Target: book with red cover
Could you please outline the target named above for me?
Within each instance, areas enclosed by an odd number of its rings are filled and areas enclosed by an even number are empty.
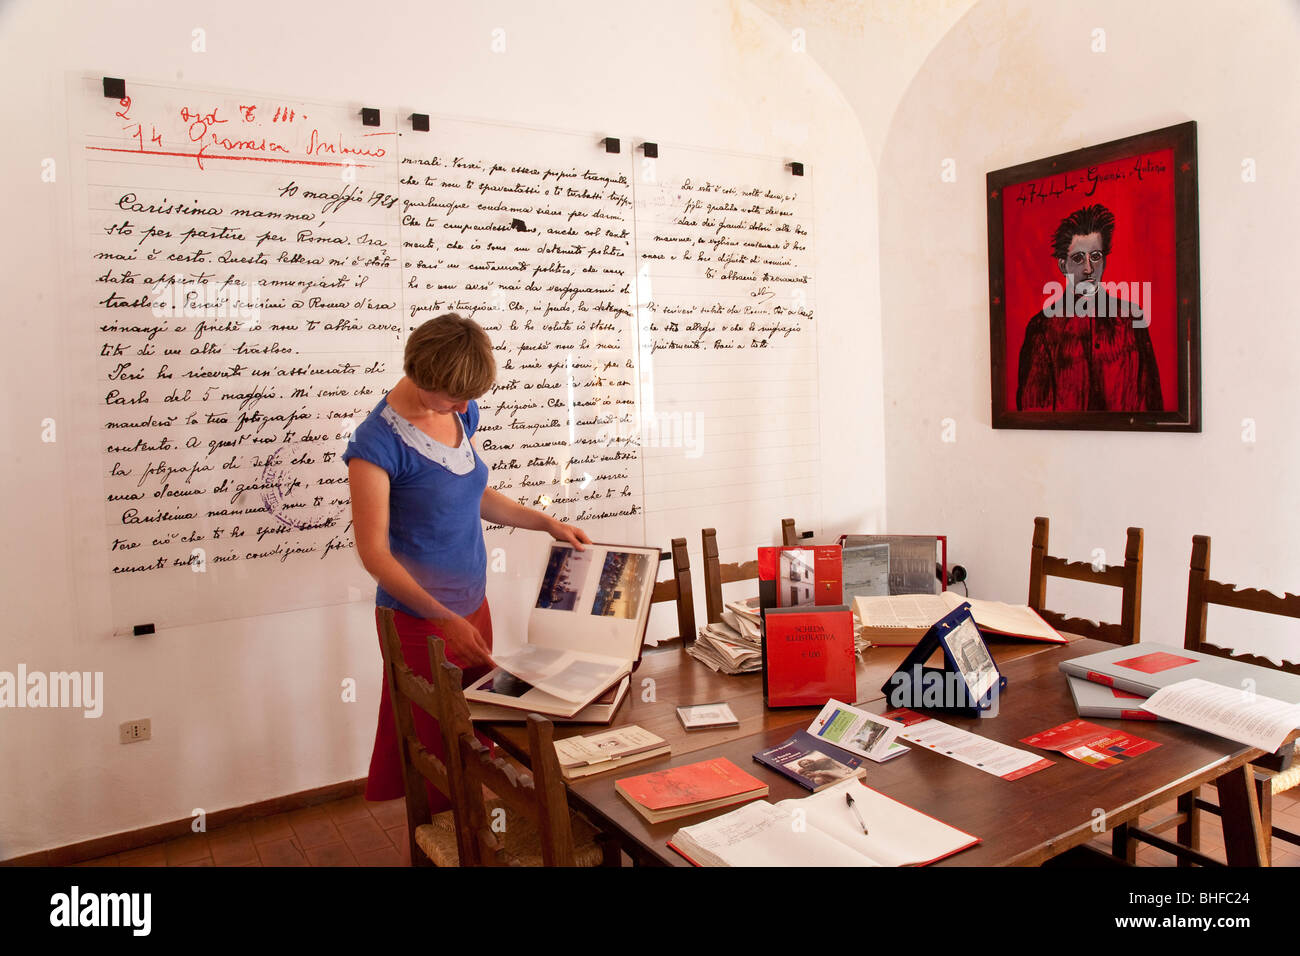
[[[823,706],[829,699],[848,701],[857,700],[856,667],[852,614],[846,605],[833,607],[770,608],[765,612],[762,653],[765,706],[770,708],[781,707]]]
[[[617,780],[614,788],[651,824],[767,796],[769,787],[725,758],[709,760]]]
[[[814,546],[764,547],[757,549],[760,606],[764,608],[804,606],[838,606],[844,604],[843,589],[842,551],[839,545]]]

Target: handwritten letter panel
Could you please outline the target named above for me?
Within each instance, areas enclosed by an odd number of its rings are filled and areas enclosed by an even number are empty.
[[[773,162],[680,148],[652,163],[630,149],[606,154],[594,136],[434,117],[427,133],[383,109],[381,126],[364,126],[356,109],[261,95],[202,92],[131,83],[126,100],[101,98],[84,78],[73,83],[82,116],[73,139],[85,152],[72,342],[78,351],[70,394],[90,443],[72,455],[79,539],[103,542],[78,551],[78,574],[103,581],[116,632],[147,621],[161,627],[361,599],[374,586],[355,558],[345,468],[338,457],[351,430],[400,378],[403,341],[411,329],[445,311],[474,316],[493,338],[500,374],[484,398],[477,445],[500,492],[581,526],[597,540],[661,544],[715,524],[726,547],[770,542],[782,516],[810,524],[819,517],[810,209],[806,185]],[[506,632],[523,626],[517,591],[529,586],[546,539],[488,526],[489,587]]]
[[[239,616],[348,599],[347,585],[362,583],[353,554],[345,468],[338,459],[351,426],[365,416],[400,374],[401,321],[394,128],[364,128],[347,109],[270,97],[188,92],[131,84],[128,100],[101,99],[90,106],[85,132],[89,284],[77,318],[94,356],[101,473],[114,628]]]
[[[698,529],[716,527],[723,560],[753,560],[754,546],[777,543],[781,517],[794,517],[802,528],[820,523],[818,395],[810,183],[770,160],[668,147],[655,162],[645,161],[635,183],[643,447],[648,540],[689,533],[690,547],[699,548]]]

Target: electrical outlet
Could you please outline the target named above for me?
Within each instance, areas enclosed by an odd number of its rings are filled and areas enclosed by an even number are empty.
[[[119,728],[120,742],[125,744],[147,740],[151,738],[151,719],[145,718],[123,722]]]

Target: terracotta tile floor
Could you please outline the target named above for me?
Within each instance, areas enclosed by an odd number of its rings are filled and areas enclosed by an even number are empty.
[[[1274,796],[1273,813],[1274,825],[1300,834],[1300,793],[1294,790]],[[1201,852],[1218,861],[1226,862],[1222,831],[1218,816],[1202,812],[1200,826]],[[1272,865],[1278,867],[1300,867],[1300,847],[1280,840],[1273,840],[1271,849],[1273,854]],[[1177,865],[1173,855],[1149,845],[1138,843],[1137,865],[1159,867]],[[1143,814],[1140,821],[1147,826],[1175,812],[1175,803],[1169,803]],[[1200,797],[1210,802],[1217,802],[1217,794],[1214,787],[1201,787]],[[1110,835],[1103,835],[1093,841],[1094,845],[1106,852],[1110,850]],[[1173,839],[1175,834],[1171,831],[1160,835]]]
[[[410,865],[403,799],[371,804],[356,796],[347,799],[198,834],[79,864],[86,866],[402,866]],[[1275,824],[1300,833],[1300,795],[1293,791],[1274,797]],[[1217,816],[1202,814],[1202,852],[1217,859],[1224,860],[1222,833]],[[1140,866],[1173,866],[1175,861],[1172,855],[1141,843],[1136,854]],[[1274,866],[1300,867],[1300,847],[1273,841]],[[1143,814],[1142,823],[1150,823],[1174,811],[1173,803]],[[1215,789],[1206,786],[1200,795],[1207,800],[1215,800]],[[1108,852],[1109,836],[1100,836],[1093,842]]]
[[[346,799],[171,840],[166,842],[78,864],[84,866],[402,866],[409,864],[405,810],[403,799],[371,804],[357,796]]]

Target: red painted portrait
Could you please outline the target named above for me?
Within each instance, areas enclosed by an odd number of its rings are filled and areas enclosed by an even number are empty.
[[[1199,430],[1199,333],[1196,251],[1195,124],[1190,123],[988,174],[993,425],[999,427]]]

